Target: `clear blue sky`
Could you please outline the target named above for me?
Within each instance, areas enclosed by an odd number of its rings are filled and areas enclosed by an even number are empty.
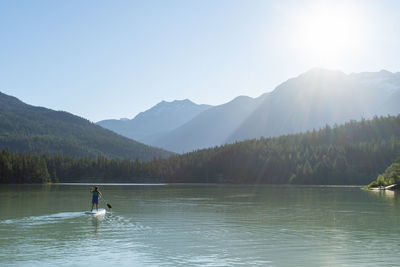
[[[17,97],[30,104],[66,111],[96,121],[109,118],[132,117],[162,100],[189,99],[197,103],[218,104],[226,102],[239,95],[257,96],[273,89],[282,82],[314,67],[319,67],[342,70],[346,73],[386,69],[393,72],[400,71],[400,1],[369,0],[357,1],[322,1],[318,0],[288,1],[225,0],[139,1],[61,1],[1,0],[0,5],[0,91]]]

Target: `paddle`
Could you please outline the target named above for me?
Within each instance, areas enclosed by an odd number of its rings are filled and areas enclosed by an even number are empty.
[[[100,197],[98,198],[102,201],[105,201],[108,208],[110,209],[113,207],[108,203],[107,202],[103,197],[103,196],[100,192]],[[93,187],[92,187],[90,192],[93,192]]]
[[[108,203],[107,202],[102,196],[101,200],[104,201],[105,201],[106,204],[109,209],[110,209],[113,207]]]

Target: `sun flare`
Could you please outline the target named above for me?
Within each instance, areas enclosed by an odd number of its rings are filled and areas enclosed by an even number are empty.
[[[318,5],[311,8],[302,13],[300,17],[299,24],[297,25],[298,31],[298,38],[306,48],[308,52],[315,56],[329,59],[347,54],[348,51],[355,49],[361,45],[361,35],[362,31],[361,26],[361,18],[356,9],[349,6]]]

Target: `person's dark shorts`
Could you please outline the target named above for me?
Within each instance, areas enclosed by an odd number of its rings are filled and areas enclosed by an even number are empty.
[[[94,196],[92,198],[92,204],[98,204],[98,197]]]

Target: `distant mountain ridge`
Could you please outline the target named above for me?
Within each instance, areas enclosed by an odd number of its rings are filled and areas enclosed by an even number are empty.
[[[109,129],[122,135],[138,141],[150,144],[155,144],[155,140],[156,140],[174,129],[189,121],[199,114],[211,107],[210,105],[198,105],[187,99],[183,100],[176,100],[171,102],[163,101],[148,110],[140,113],[131,120],[125,118],[118,120],[105,120],[97,122],[97,124],[105,128]]]
[[[256,98],[242,96],[222,105],[209,107],[178,127],[163,132],[151,138],[142,137],[143,142],[179,153],[255,138],[263,137],[272,137],[302,132],[323,127],[327,124],[329,125],[340,124],[350,120],[368,119],[377,116],[396,115],[400,113],[400,73],[392,73],[388,71],[354,73],[348,75],[340,71],[335,71],[318,68],[314,68],[277,86],[272,92],[266,93]],[[153,124],[149,116],[141,124]]]
[[[68,156],[85,157],[92,157],[103,156],[113,158],[119,158],[149,160],[156,158],[169,156],[171,153],[161,149],[151,147],[121,136],[111,131],[105,129],[92,123],[87,120],[63,111],[56,111],[41,107],[37,107],[26,104],[14,97],[4,94],[0,92],[0,149],[7,148],[11,151],[18,152],[47,153],[56,153]]]
[[[154,142],[154,146],[167,147],[174,151],[180,153],[189,152],[201,148],[217,146],[228,142],[227,138],[229,137],[231,133],[237,130],[246,119],[260,104],[266,96],[264,95],[257,98],[253,98],[246,96],[240,96],[225,104],[210,108],[198,115],[190,121],[168,133]]]
[[[370,118],[374,116],[397,115],[400,111],[400,107],[389,109],[388,104],[396,92],[400,92],[400,80],[392,90],[382,90],[384,86],[380,83],[376,84],[371,83],[362,76],[352,75],[347,75],[339,71],[331,71],[320,69],[313,69],[308,72],[287,81],[277,87],[242,125],[238,130],[230,136],[229,142],[254,138],[276,136],[296,133],[314,129],[318,129],[326,125],[341,124],[349,120],[358,120],[362,118]]]

